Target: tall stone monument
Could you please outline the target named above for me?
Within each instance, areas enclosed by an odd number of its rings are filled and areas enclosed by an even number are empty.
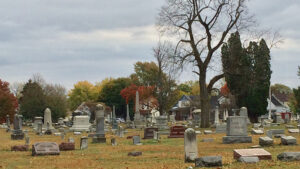
[[[13,121],[14,127],[14,128],[11,135],[11,139],[14,140],[20,140],[24,139],[24,134],[22,130],[22,117],[24,116],[17,114],[15,114],[14,119],[14,123]]]
[[[246,107],[242,107],[241,109],[240,107],[240,114],[239,112],[240,116],[248,117],[247,118],[247,124],[251,124],[249,119],[248,116],[248,111]]]
[[[219,109],[220,108],[216,107],[215,112],[214,124],[216,125],[219,124]]]
[[[44,122],[43,129],[47,129],[47,123],[49,123],[49,129],[52,130],[55,128],[52,126],[52,122],[51,111],[49,108],[46,108],[44,112]]]
[[[116,129],[114,130],[118,129],[118,124],[116,119],[115,106],[113,106],[112,119],[112,129]]]
[[[184,142],[185,158],[185,162],[194,162],[195,160],[198,156],[198,149],[197,144],[196,133],[194,129],[190,128],[189,127],[186,131],[185,129],[184,138]]]
[[[227,118],[227,132],[226,136],[223,137],[223,142],[224,144],[239,143],[252,143],[252,137],[247,135],[247,117],[243,116],[231,116]]]
[[[96,108],[95,116],[96,120],[96,132],[93,137],[93,141],[91,142],[96,143],[106,143],[105,133],[104,128],[104,109],[103,105],[99,104],[98,104]]]
[[[127,107],[126,116],[126,123],[130,123],[131,122],[129,112],[129,104],[127,104],[126,107]]]
[[[145,126],[145,125],[142,120],[141,117],[140,113],[139,109],[140,111],[139,99],[139,95],[138,91],[136,91],[136,95],[135,108],[134,120],[134,124],[136,128],[144,128]]]

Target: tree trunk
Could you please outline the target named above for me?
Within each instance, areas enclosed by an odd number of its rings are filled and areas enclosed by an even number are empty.
[[[209,114],[210,106],[209,97],[206,84],[206,71],[204,70],[200,70],[199,84],[200,90],[201,114],[201,128],[206,128],[210,126],[209,119]]]

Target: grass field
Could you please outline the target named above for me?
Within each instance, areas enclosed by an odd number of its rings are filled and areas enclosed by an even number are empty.
[[[125,139],[129,135],[140,134],[141,138],[144,132],[136,130],[131,130],[126,134],[124,138],[119,138],[110,134],[106,134],[107,140],[107,144],[92,144],[90,138],[88,150],[79,150],[80,136],[74,136],[73,133],[68,133],[65,138],[66,142],[69,136],[75,138],[76,151],[64,151],[58,156],[45,156],[31,157],[31,149],[27,152],[14,152],[10,151],[11,146],[24,144],[25,140],[17,141],[10,140],[10,133],[6,133],[5,129],[0,129],[0,168],[36,168],[40,169],[57,168],[81,168],[125,169],[183,169],[189,166],[195,167],[193,163],[184,163],[184,141],[182,138],[178,139],[167,139],[167,136],[162,136],[160,142],[153,140],[141,140],[143,145],[138,146],[132,145],[132,139]],[[273,159],[268,161],[261,161],[256,164],[244,164],[236,162],[233,158],[233,149],[248,148],[253,145],[258,145],[258,140],[259,136],[252,135],[253,139],[253,143],[249,144],[222,144],[222,138],[225,134],[202,135],[197,136],[198,148],[199,156],[219,155],[223,157],[223,168],[228,169],[244,169],[261,168],[259,169],[277,168],[300,169],[300,162],[282,162],[277,160],[277,155],[286,151],[300,151],[300,146],[280,146],[280,139],[275,139],[275,146],[264,148],[271,153]],[[33,132],[29,132],[30,144],[37,142],[50,141],[60,144],[62,141],[60,136],[36,136]],[[130,157],[126,155],[132,151],[142,151],[144,155],[137,157]],[[116,137],[118,145],[114,147],[110,145],[110,138]],[[215,138],[214,142],[210,143],[204,143],[200,141],[204,138]],[[299,134],[292,134],[286,133],[286,135],[291,135],[297,138],[299,144],[300,139]],[[85,132],[82,136],[87,135]]]

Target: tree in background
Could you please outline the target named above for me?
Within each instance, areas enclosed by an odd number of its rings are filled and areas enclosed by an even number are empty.
[[[11,91],[15,96],[15,98],[16,96],[18,100],[22,95],[21,94],[21,93],[25,84],[26,83],[20,82],[15,82],[11,84],[10,83],[9,87]]]
[[[300,66],[298,66],[298,75],[300,79]]]
[[[249,117],[253,122],[257,121],[257,117],[267,113],[267,100],[269,91],[271,74],[270,65],[270,52],[266,42],[262,39],[259,43],[255,42],[250,42],[249,47],[245,49],[242,47],[239,34],[240,33],[236,32],[231,35],[227,43],[224,44],[222,48],[222,58],[223,70],[225,74],[225,79],[228,85],[229,90],[235,97],[236,103],[238,107],[247,107],[249,112]]]
[[[66,115],[68,103],[67,105],[66,89],[63,86],[59,85],[57,85],[47,84],[43,90],[45,95],[46,106],[51,109],[51,112],[52,118],[54,121],[58,120],[58,118],[67,116]]]
[[[39,116],[43,117],[44,113],[44,111],[46,108],[47,107],[46,102],[46,97],[42,88],[37,82],[32,82],[32,80],[29,80],[25,85],[22,91],[22,96],[19,100],[20,106],[20,112],[24,117],[24,119],[28,119],[33,120],[33,119],[35,116]]]
[[[97,100],[99,96],[99,89],[96,87],[91,83],[87,81],[78,81],[74,86],[74,88],[69,91],[68,96],[69,96],[68,100],[69,106],[72,111],[76,109],[82,102],[92,101],[93,102],[97,101]]]
[[[220,47],[221,47],[230,31],[236,29],[240,29],[251,21],[247,15],[246,0],[224,0],[220,1],[198,0],[189,1],[177,0],[167,0],[165,5],[161,8],[158,23],[161,32],[174,37],[178,40],[176,44],[175,53],[174,57],[178,60],[177,64],[182,66],[186,63],[191,64],[198,70],[193,72],[199,76],[200,99],[201,107],[201,127],[209,127],[209,123],[210,101],[209,97],[215,83],[220,79],[224,77],[224,74],[215,75],[207,84],[207,76],[208,68],[212,66],[211,61],[216,57]]]
[[[300,114],[300,87],[293,89],[293,94],[291,98],[289,106],[290,106],[291,110],[295,113],[296,113]]]
[[[15,97],[13,93],[12,94],[9,88],[9,83],[1,80],[0,78],[0,122],[2,123],[6,121],[6,115],[10,115],[10,120],[12,120],[16,111],[16,110],[18,106],[18,101],[16,97]]]
[[[130,78],[117,78],[105,84],[102,89],[100,95],[99,93],[98,101],[101,102],[105,103],[106,105],[111,107],[115,106],[116,110],[116,114],[125,118],[126,116],[126,103],[124,99],[122,97],[120,93],[121,93],[121,90],[129,86],[132,82]]]

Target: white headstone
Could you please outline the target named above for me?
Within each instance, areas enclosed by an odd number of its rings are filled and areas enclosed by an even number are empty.
[[[185,130],[184,137],[184,142],[185,158],[185,162],[194,162],[195,160],[198,156],[198,151],[197,142],[195,130],[191,128],[187,128],[189,129]]]

